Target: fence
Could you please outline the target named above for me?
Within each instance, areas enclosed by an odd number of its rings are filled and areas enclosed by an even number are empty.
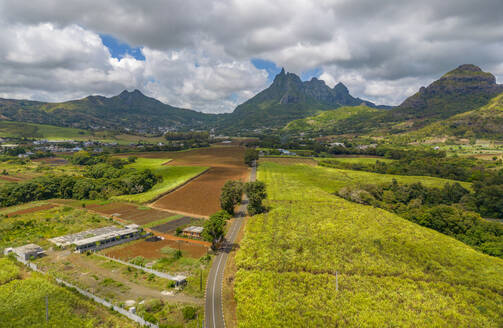
[[[177,287],[181,285],[186,283],[186,277],[182,276],[174,276],[167,273],[162,272],[130,263],[122,260],[96,253],[96,255],[118,263],[138,269],[155,275],[161,278],[167,279],[175,282]]]
[[[141,317],[124,309],[113,304],[97,296],[78,287],[59,278],[54,277],[58,283],[70,288],[74,289],[81,294],[105,306],[106,307],[110,308],[119,313],[140,324],[140,325],[152,328],[159,328],[158,325],[152,323],[145,320]],[[44,274],[48,274],[47,273],[39,269],[36,264],[29,261],[26,261],[20,258],[16,259],[21,262],[27,266],[34,271]]]

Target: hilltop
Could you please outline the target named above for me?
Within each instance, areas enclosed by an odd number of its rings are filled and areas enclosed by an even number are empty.
[[[57,103],[50,103],[24,100],[0,99],[0,115],[7,120],[44,124],[87,129],[118,129],[147,130],[159,127],[179,127],[184,128],[203,127],[205,123],[214,119],[214,115],[209,115],[191,110],[174,107],[163,103],[153,98],[145,96],[140,90],[130,91],[125,90],[118,95],[113,97],[91,96],[80,99]]]

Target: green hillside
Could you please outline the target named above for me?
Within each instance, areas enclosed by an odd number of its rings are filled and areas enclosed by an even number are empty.
[[[408,134],[410,137],[419,138],[447,136],[451,136],[467,138],[475,137],[480,138],[501,139],[503,135],[503,93],[494,98],[486,105],[478,109],[453,116],[447,119],[429,125],[417,131]]]
[[[21,138],[29,138],[58,139],[78,139],[91,134],[90,131],[72,128],[68,128],[49,125],[22,122],[0,121],[0,137]]]
[[[209,115],[187,109],[177,108],[163,103],[153,98],[145,96],[138,89],[131,92],[125,90],[121,94],[109,98],[101,96],[91,96],[81,99],[57,103],[48,103],[24,100],[0,99],[0,117],[15,121],[54,125],[58,126],[84,128],[91,128],[153,130],[159,127],[179,127],[190,128],[203,127],[209,122],[217,120],[217,115]]]
[[[386,211],[346,201],[336,196],[330,178],[336,179],[342,172],[321,170],[300,166],[284,166],[268,163],[260,166],[258,179],[267,183],[269,213],[252,217],[247,223],[245,236],[236,257],[238,270],[235,283],[239,327],[493,327],[502,327],[503,299],[503,260],[482,254],[454,239],[417,225]]]
[[[338,131],[342,132],[348,128],[345,123],[350,118],[354,119],[358,117],[362,119],[366,119],[374,113],[383,111],[363,105],[358,106],[346,106],[338,108],[334,110],[325,111],[313,116],[302,119],[295,120],[287,124],[284,129],[285,131],[304,132],[313,132],[324,131],[336,133]]]

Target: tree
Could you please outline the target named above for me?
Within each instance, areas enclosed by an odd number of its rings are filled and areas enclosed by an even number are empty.
[[[226,222],[231,217],[226,211],[222,210],[212,215],[209,219],[205,222],[203,231],[202,236],[204,240],[212,242],[212,248],[214,249],[216,244],[221,240],[224,235],[224,230]]]
[[[245,192],[249,200],[248,211],[250,215],[254,215],[265,212],[266,208],[262,205],[262,201],[267,197],[265,183],[261,181],[257,181],[255,182],[249,182],[245,184]]]
[[[221,208],[231,215],[233,215],[235,206],[240,203],[242,197],[243,189],[243,183],[239,181],[228,180],[223,187],[221,192],[220,199]]]
[[[249,148],[247,148],[245,152],[244,163],[252,167],[253,162],[259,158],[259,153],[257,150]]]

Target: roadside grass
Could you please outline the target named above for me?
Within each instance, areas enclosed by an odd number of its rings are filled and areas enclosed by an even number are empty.
[[[137,203],[145,203],[150,202],[162,195],[179,186],[208,169],[208,167],[188,166],[174,166],[162,165],[170,161],[169,159],[143,158],[137,158],[136,163],[128,164],[126,167],[134,168],[139,170],[144,169],[150,169],[154,173],[162,177],[162,181],[153,186],[149,191],[137,194],[116,196],[112,197],[112,199]]]
[[[180,218],[184,216],[183,215],[177,214],[178,215],[174,215],[167,218],[161,219],[151,222],[148,223],[142,226],[145,228],[150,228],[166,223]]]
[[[359,327],[363,326],[402,327],[503,327],[503,281],[500,276],[503,271],[503,260],[483,254],[452,238],[415,224],[386,211],[349,202],[332,194],[338,188],[347,184],[375,181],[375,174],[354,176],[342,170],[302,166],[284,166],[268,163],[259,166],[258,180],[266,182],[270,212],[249,218],[245,234],[236,257],[237,271],[235,285],[239,327]],[[439,180],[423,177],[407,177],[426,183],[437,184]]]

